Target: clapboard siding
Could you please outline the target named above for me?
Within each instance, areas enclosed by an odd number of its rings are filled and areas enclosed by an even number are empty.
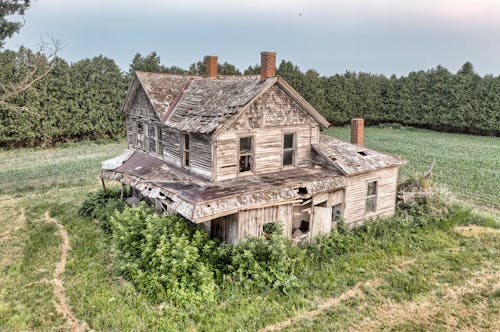
[[[181,160],[180,133],[178,130],[166,127],[162,127],[163,147],[163,158],[168,162],[178,167],[181,167]]]
[[[216,165],[215,180],[221,180],[230,179],[236,177],[237,171],[237,151],[238,145],[237,140],[237,136],[235,132],[226,132],[221,135],[217,138],[215,152],[216,158],[215,165]]]
[[[398,170],[396,166],[354,176],[348,177],[348,185],[345,192],[345,205],[344,218],[347,224],[353,227],[361,224],[364,219],[373,217],[393,215],[395,210],[396,186],[397,186]],[[367,181],[377,181],[377,195],[376,212],[366,213]]]
[[[210,178],[212,175],[211,169],[212,165],[212,152],[210,136],[201,134],[200,135],[196,135],[190,134],[190,168],[192,172]]]
[[[238,162],[239,136],[254,136],[254,173],[260,174],[278,171],[282,169],[283,134],[288,133],[295,133],[296,137],[295,164],[296,167],[306,167],[311,165],[311,133],[319,131],[319,127],[308,128],[294,127],[290,127],[286,129],[257,129],[250,131],[228,131],[221,134],[217,137],[215,156],[216,160],[214,164],[216,165],[215,176],[216,180],[224,180],[234,178],[238,176]]]

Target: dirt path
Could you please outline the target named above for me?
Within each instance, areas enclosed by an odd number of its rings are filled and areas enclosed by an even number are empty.
[[[66,320],[66,327],[71,331],[91,331],[86,322],[77,319],[70,306],[65,291],[63,280],[66,264],[68,253],[70,249],[69,237],[67,232],[63,225],[59,223],[56,219],[51,218],[48,212],[45,212],[44,217],[47,222],[55,225],[58,229],[58,235],[62,238],[60,261],[56,264],[56,268],[53,274],[53,290],[56,301],[55,305],[57,312],[64,316]]]
[[[289,326],[295,322],[304,319],[312,319],[321,314],[325,311],[340,304],[342,302],[355,297],[363,297],[364,295],[362,288],[365,287],[372,287],[377,286],[380,282],[380,280],[370,280],[364,283],[358,283],[352,288],[343,293],[337,297],[329,298],[324,301],[317,306],[316,309],[309,311],[300,313],[288,319],[265,327],[259,330],[259,332],[265,332],[281,330]]]

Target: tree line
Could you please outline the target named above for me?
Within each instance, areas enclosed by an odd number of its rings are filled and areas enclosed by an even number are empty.
[[[183,74],[205,74],[204,60],[193,63],[187,70],[176,66],[164,66],[155,52],[146,55],[136,54],[132,60],[128,72],[123,72],[112,59],[101,56],[70,63],[60,58],[50,59],[43,53],[20,47],[17,51],[5,50],[0,53],[0,96],[6,92],[1,90],[15,85],[27,77],[34,57],[41,69],[51,66],[48,74],[9,100],[9,107],[0,103],[0,146],[26,146],[49,145],[59,141],[124,137],[124,115],[119,111],[134,71],[144,71]],[[322,76],[312,68],[304,72],[290,61],[281,61],[276,72],[284,78],[307,100],[334,125],[347,124],[353,117],[363,117],[368,124],[395,123],[444,131],[500,136],[500,76],[487,75],[481,76],[475,72],[472,63],[466,62],[455,74],[441,66],[428,70],[415,71],[401,77],[350,71],[332,76]],[[259,74],[259,65],[250,66],[243,72],[230,63],[221,63],[219,67],[219,74]]]

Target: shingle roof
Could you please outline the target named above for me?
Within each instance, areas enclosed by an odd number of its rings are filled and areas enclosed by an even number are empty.
[[[175,101],[176,97],[181,93],[187,84],[198,76],[165,74],[161,73],[140,72],[136,72],[136,76],[146,93],[153,107],[159,116],[161,118]]]
[[[144,89],[154,108],[165,125],[187,132],[210,133],[216,130],[228,119],[239,111],[265,89],[276,82],[276,78],[270,78],[262,82],[259,75],[219,76],[218,80],[199,76],[136,72],[137,78]]]
[[[320,135],[320,143],[312,145],[314,150],[317,154],[314,159],[322,165],[328,164],[332,165],[343,173],[348,175],[352,175],[366,172],[382,168],[404,164],[405,161],[391,155],[368,149],[364,147],[342,141],[329,136]]]

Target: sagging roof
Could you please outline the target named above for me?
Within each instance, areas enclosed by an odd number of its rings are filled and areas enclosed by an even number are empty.
[[[122,109],[126,109],[133,99],[139,85],[143,87],[148,98],[163,124],[185,132],[206,133],[211,133],[222,127],[225,122],[241,111],[260,95],[266,91],[273,85],[277,83],[293,98],[321,125],[325,127],[329,125],[328,121],[323,117],[280,77],[272,77],[262,81],[259,75],[240,75],[220,76],[216,79],[199,76],[158,73],[136,72],[136,78],[130,88]]]
[[[275,172],[261,175],[255,175],[213,183],[188,173],[159,159],[136,150],[119,166],[114,169],[104,169],[100,172],[102,177],[128,184],[139,190],[144,196],[165,201],[176,211],[193,222],[203,222],[221,216],[256,207],[263,204],[279,204],[292,202],[303,197],[296,188],[302,187],[306,189],[308,195],[325,192],[344,187],[347,181],[338,171],[312,168],[301,168]]]
[[[315,161],[325,166],[333,166],[345,175],[353,175],[367,172],[383,168],[400,165],[406,163],[403,159],[387,154],[383,153],[350,143],[348,143],[332,137],[324,135],[320,135],[320,143],[311,145],[316,153],[314,157]]]

